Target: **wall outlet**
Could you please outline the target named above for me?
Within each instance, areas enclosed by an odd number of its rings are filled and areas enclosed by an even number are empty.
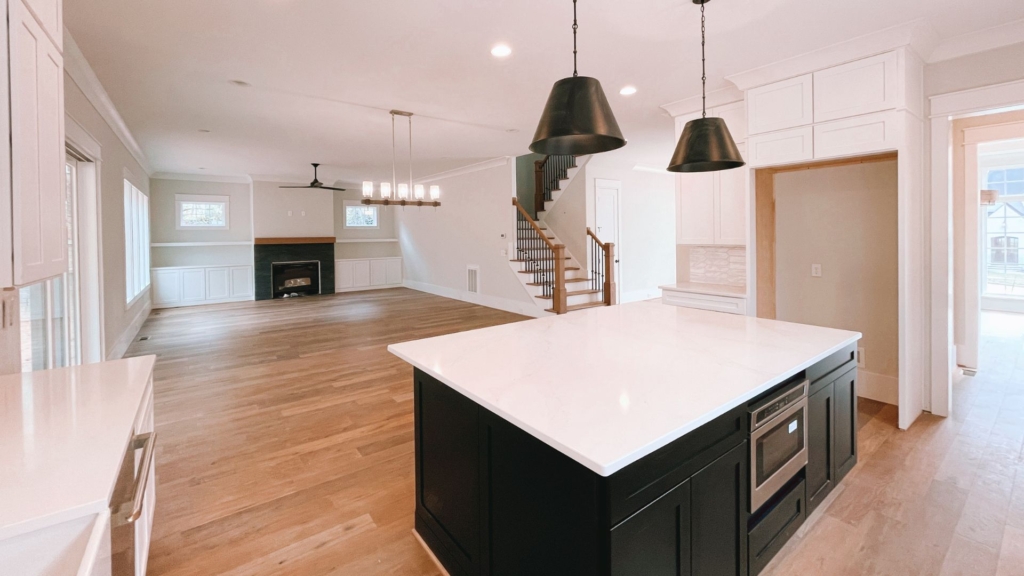
[[[811,264],[811,277],[822,277],[822,268],[821,264]]]
[[[306,216],[306,212],[305,211],[301,211],[301,216],[304,217]]]
[[[863,347],[858,347],[857,350],[856,363],[857,361],[857,367],[862,369],[865,368],[865,355]]]
[[[290,218],[293,214],[293,213],[290,209],[287,213],[287,214]]]

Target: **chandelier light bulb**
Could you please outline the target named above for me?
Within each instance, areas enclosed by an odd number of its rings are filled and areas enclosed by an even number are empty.
[[[414,185],[414,198],[417,200],[423,200],[425,197],[425,188],[423,184]]]
[[[430,198],[432,201],[436,201],[439,199],[441,191],[440,186],[436,185],[432,185],[430,188]]]
[[[362,194],[364,198],[371,198],[373,194],[374,189],[374,185],[372,181],[364,181],[362,185]]]
[[[380,191],[382,199],[390,199],[392,192],[392,187],[391,183],[386,182],[382,182],[380,186]]]
[[[398,199],[403,200],[407,200],[409,197],[409,188],[408,184],[404,183],[399,183],[397,187],[397,195]]]

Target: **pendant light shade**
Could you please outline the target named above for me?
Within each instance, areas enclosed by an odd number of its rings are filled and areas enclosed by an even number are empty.
[[[718,171],[741,167],[745,164],[727,126],[723,119],[716,117],[694,119],[686,124],[667,170],[673,172],[697,172]]]
[[[742,167],[745,163],[724,120],[716,117],[706,117],[705,9],[704,5],[711,0],[692,0],[701,7],[701,22],[702,90],[702,117],[688,122],[685,126],[667,170],[671,172],[699,172],[718,171]]]
[[[622,148],[626,143],[599,81],[592,77],[574,76],[557,81],[553,86],[530,148],[535,153],[551,155],[586,155]]]

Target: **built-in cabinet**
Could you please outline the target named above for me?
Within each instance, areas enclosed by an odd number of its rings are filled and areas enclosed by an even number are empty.
[[[153,291],[153,308],[159,308],[185,306],[245,300],[253,300],[253,266],[243,265],[239,266],[171,267],[152,269]]]
[[[808,402],[808,461],[806,472],[808,511],[813,511],[857,463],[856,432],[857,399],[856,392],[857,371],[855,363],[848,363],[812,385]]]
[[[721,172],[687,173],[677,175],[677,244],[690,245],[746,245],[746,200],[748,187],[749,171],[741,168]],[[746,157],[746,140],[747,128],[743,101],[708,109],[708,117],[720,117],[724,119],[742,155]],[[676,117],[676,135],[678,139],[688,121],[701,117],[701,112]]]
[[[65,146],[64,129],[64,81],[62,47],[61,0],[9,0],[6,4],[8,12],[6,35],[0,51],[7,51],[2,61],[8,66],[7,74],[1,74],[0,107],[9,109],[0,125],[9,132],[9,142],[3,144],[0,177],[1,200],[10,199],[10,212],[0,210],[0,218],[10,223],[10,237],[0,241],[0,286],[27,285],[62,274],[67,270],[67,229],[63,207],[65,200],[64,173]]]
[[[351,259],[335,260],[336,280],[336,292],[341,292],[402,286],[403,280],[403,265],[401,257],[389,257],[385,258]]]

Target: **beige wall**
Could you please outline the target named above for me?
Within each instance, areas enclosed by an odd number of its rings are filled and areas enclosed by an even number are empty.
[[[123,183],[126,169],[132,176],[133,183],[147,195],[150,187],[148,174],[134,158],[70,76],[65,73],[65,112],[84,128],[102,147],[100,207],[105,348],[109,354],[117,345],[133,338],[135,330],[150,308],[150,295],[148,291],[130,307],[126,307],[124,215],[123,204]]]
[[[255,238],[276,237],[328,237],[334,235],[334,199],[333,192],[328,190],[301,189],[280,189],[282,183],[257,181],[253,185],[253,229]]]
[[[251,183],[234,183],[191,181],[153,178],[150,183],[152,239],[153,243],[252,241]],[[229,230],[177,230],[175,195],[213,195],[229,197]]]
[[[587,184],[588,178],[586,165],[577,172],[577,174],[561,194],[551,210],[546,212],[544,216],[545,223],[585,271],[589,269],[587,236],[586,231],[588,225],[588,195]]]
[[[781,173],[775,176],[777,317],[781,320],[860,331],[864,336],[860,344],[864,349],[867,372],[898,378],[898,356],[897,162],[888,161]],[[811,277],[811,265],[822,264],[822,277]]]
[[[931,96],[1024,79],[1024,42],[1020,43],[941,62],[930,64],[925,67],[925,96]]]
[[[334,235],[338,240],[365,240],[396,239],[395,216],[401,210],[412,210],[418,208],[404,208],[396,206],[378,206],[379,212],[379,228],[373,229],[353,229],[345,228],[345,202],[357,203],[362,199],[361,190],[334,191],[333,207]],[[401,252],[397,242],[347,243],[340,242],[335,245],[335,256],[339,259],[366,258],[400,256]]]

